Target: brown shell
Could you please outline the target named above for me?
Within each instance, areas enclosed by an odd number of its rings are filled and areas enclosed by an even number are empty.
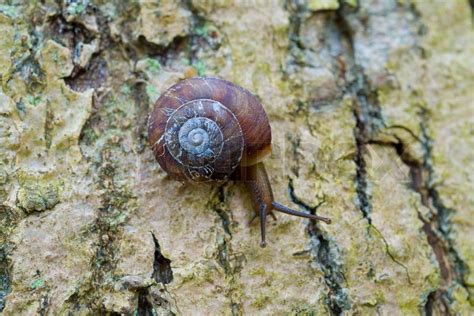
[[[190,179],[198,181],[217,180],[225,180],[239,164],[248,166],[258,163],[271,152],[271,130],[267,116],[258,98],[249,91],[230,82],[222,79],[210,77],[196,77],[183,80],[171,87],[161,95],[149,117],[148,128],[149,141],[155,156],[161,167],[169,174],[177,180],[183,180]],[[165,141],[171,139],[170,126],[181,124],[183,119],[181,113],[179,119],[175,119],[177,112],[187,112],[182,109],[188,107],[193,108],[198,105],[201,109],[200,114],[195,116],[204,116],[214,121],[207,109],[202,110],[203,103],[207,107],[212,100],[229,110],[233,115],[226,114],[225,119],[228,124],[233,124],[233,117],[237,120],[240,127],[224,127],[225,130],[232,131],[235,139],[230,147],[230,151],[223,149],[222,156],[215,161],[211,171],[212,175],[203,177],[201,175],[193,176],[188,167],[183,165],[182,159],[176,159],[176,154],[171,154],[177,150]],[[239,155],[239,137],[243,139],[243,146]],[[222,120],[222,114],[214,117]],[[196,100],[203,100],[203,102],[196,102]],[[217,123],[222,126],[222,122]]]

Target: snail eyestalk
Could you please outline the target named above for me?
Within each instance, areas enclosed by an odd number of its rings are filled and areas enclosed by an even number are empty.
[[[332,223],[330,218],[329,218],[294,210],[279,203],[274,200],[272,189],[263,163],[258,163],[258,164],[241,168],[239,173],[236,175],[238,180],[242,181],[245,183],[251,194],[253,204],[255,212],[255,216],[252,220],[257,216],[260,217],[261,243],[262,248],[266,245],[266,227],[266,216],[270,215],[275,218],[273,211],[276,211],[295,216],[322,221],[328,224]]]
[[[315,220],[319,220],[324,222],[328,224],[331,224],[331,219],[326,217],[323,217],[298,211],[289,208],[276,202],[272,202],[273,209],[280,212],[291,215],[301,217],[307,218]]]

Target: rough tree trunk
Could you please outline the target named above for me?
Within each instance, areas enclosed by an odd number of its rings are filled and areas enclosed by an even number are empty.
[[[80,315],[113,313],[147,315],[238,314],[461,314],[474,313],[473,181],[474,159],[474,45],[471,9],[468,0],[360,0],[287,0],[200,0],[184,1],[2,0],[0,6],[0,308],[5,315],[60,314]],[[261,98],[272,124],[274,153],[266,162],[277,200],[302,210],[332,217],[331,226],[282,215],[269,226],[267,248],[260,249],[258,223],[249,226],[251,204],[247,193],[238,183],[210,186],[182,185],[168,178],[156,163],[147,144],[146,118],[158,95],[177,80],[194,75],[218,75],[254,91]]]

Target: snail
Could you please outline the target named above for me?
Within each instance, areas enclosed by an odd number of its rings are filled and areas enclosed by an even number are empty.
[[[267,116],[262,105],[257,97],[247,90],[223,79],[211,77],[195,77],[183,80],[172,86],[159,97],[149,117],[148,126],[149,141],[156,160],[168,175],[175,180],[203,182],[234,180],[243,182],[250,192],[255,213],[250,223],[257,217],[260,217],[261,247],[266,246],[266,216],[270,215],[275,219],[274,211],[330,223],[331,219],[294,210],[274,201],[272,189],[262,160],[271,153],[271,130]]]

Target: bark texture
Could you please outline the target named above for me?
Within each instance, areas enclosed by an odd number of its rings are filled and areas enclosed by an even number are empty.
[[[385,315],[466,315],[474,313],[473,173],[474,167],[474,51],[472,1],[464,0],[286,0],[193,0],[189,1],[115,0],[3,0],[0,6],[0,308],[4,315],[90,315],[94,314],[181,315],[201,314],[250,315],[380,314]],[[273,154],[266,162],[277,200],[302,210],[333,218],[331,226],[282,215],[267,228],[268,248],[260,249],[258,223],[247,225],[252,215],[250,198],[239,183],[210,186],[183,185],[168,178],[156,163],[147,144],[146,118],[159,94],[179,79],[197,75],[217,75],[250,89],[260,97],[269,116],[273,132]]]

